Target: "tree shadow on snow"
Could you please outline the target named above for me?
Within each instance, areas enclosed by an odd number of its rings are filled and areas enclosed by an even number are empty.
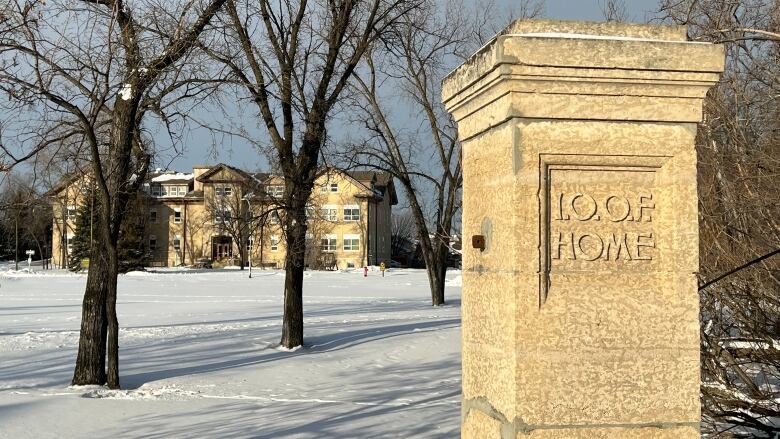
[[[346,383],[360,383],[362,396],[347,392],[344,387],[324,401],[316,399],[291,401],[251,400],[231,401],[208,406],[207,410],[200,409],[149,416],[145,415],[128,419],[126,425],[134,426],[130,431],[106,433],[120,438],[127,437],[175,438],[194,437],[218,437],[270,439],[275,438],[317,438],[328,439],[396,437],[438,439],[458,437],[460,418],[460,362],[458,354],[429,361],[420,364],[401,364],[389,367],[380,374],[370,369],[347,371],[337,381]]]
[[[372,327],[305,337],[305,348],[292,352],[280,351],[268,346],[262,348],[247,346],[244,334],[238,339],[243,341],[238,348],[234,346],[232,351],[212,348],[211,352],[205,352],[199,342],[209,343],[201,337],[188,341],[187,356],[173,352],[166,352],[158,357],[167,364],[176,363],[199,363],[194,365],[155,370],[132,374],[125,373],[120,380],[124,389],[135,389],[149,382],[189,375],[201,374],[263,364],[305,355],[315,355],[337,351],[365,343],[411,334],[417,331],[423,331],[436,329],[440,330],[460,327],[460,318],[390,325],[382,327]],[[147,345],[129,349],[142,351],[132,353],[131,358],[149,360],[150,356],[143,352],[150,347],[153,352],[154,346]],[[151,365],[145,364],[142,369],[147,370],[152,369]],[[219,338],[224,339],[226,334],[220,334]],[[203,360],[220,360],[204,363]]]

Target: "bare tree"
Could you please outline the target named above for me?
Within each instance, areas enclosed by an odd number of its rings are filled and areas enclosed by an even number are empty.
[[[623,22],[628,21],[629,15],[624,0],[599,0],[599,7],[605,20],[609,22]]]
[[[411,13],[398,28],[393,42],[385,51],[373,50],[365,55],[365,67],[355,79],[354,86],[360,96],[355,105],[361,110],[355,117],[369,133],[368,140],[359,144],[349,153],[353,165],[373,167],[390,171],[404,189],[428,274],[433,306],[445,304],[444,290],[450,240],[458,219],[462,183],[461,150],[454,121],[440,103],[440,82],[455,61],[465,59],[484,41],[475,39],[484,34],[483,28],[493,24],[483,18],[491,14],[484,12],[471,15],[457,3],[448,3],[444,9],[431,2]],[[404,103],[408,102],[420,116],[421,126],[410,129],[394,122],[391,101],[383,92],[385,83],[396,84],[404,91]],[[540,7],[525,9],[527,14],[538,14]]]
[[[18,270],[20,260],[25,259],[27,250],[36,250],[36,258],[45,261],[48,256],[48,240],[51,232],[52,214],[50,205],[39,193],[29,179],[12,176],[4,181],[0,195],[0,220],[2,230],[6,232],[5,240],[9,243],[14,257],[15,269]]]
[[[776,2],[757,0],[718,1],[714,0],[663,0],[659,17],[670,22],[687,25],[692,39],[725,43],[728,66],[722,80],[709,94],[705,102],[705,120],[698,135],[700,226],[700,292],[702,319],[702,399],[705,424],[712,436],[772,438],[780,428],[780,404],[777,387],[780,380],[780,260],[780,200],[777,189],[780,185],[780,112],[778,107],[780,64],[780,5]]]
[[[306,207],[316,178],[320,154],[327,137],[326,128],[328,117],[338,102],[362,56],[375,41],[386,33],[387,29],[422,0],[334,0],[326,3],[305,1],[231,0],[227,3],[228,28],[224,50],[210,52],[232,72],[231,81],[240,85],[258,110],[284,179],[283,204],[287,246],[284,310],[281,344],[289,349],[303,344],[303,313],[302,292],[306,242]]]
[[[407,250],[407,246],[414,243],[417,233],[414,218],[410,213],[398,214],[394,213],[391,218],[391,253],[393,256],[402,254]]]
[[[27,159],[54,144],[76,138],[87,146],[90,178],[94,180],[100,204],[99,250],[92,254],[82,311],[82,326],[73,384],[106,384],[112,388],[119,388],[118,343],[118,323],[116,312],[118,261],[117,242],[128,199],[137,192],[145,178],[151,156],[140,133],[145,113],[156,113],[166,121],[164,96],[189,96],[188,83],[179,81],[181,61],[190,53],[200,34],[226,0],[167,2],[159,4],[152,1],[129,4],[122,0],[42,1],[16,1],[7,6],[0,27],[0,88],[19,111],[34,107],[36,117],[28,118],[29,132],[40,132],[26,149],[23,135],[17,137],[22,154],[14,155],[8,147],[3,147],[11,165]]]

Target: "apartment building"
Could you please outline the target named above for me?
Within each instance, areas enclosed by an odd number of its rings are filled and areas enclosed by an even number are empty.
[[[150,264],[156,266],[195,265],[206,261],[218,265],[235,265],[251,263],[255,266],[283,267],[286,251],[283,223],[284,210],[281,205],[284,188],[284,178],[273,174],[248,172],[225,164],[212,166],[195,166],[190,173],[154,172],[145,186],[147,197],[147,245]],[[391,174],[385,172],[363,171],[351,172],[330,168],[321,170],[307,208],[306,264],[314,268],[350,268],[389,262],[391,254],[391,209],[398,202]],[[72,183],[58,189],[54,222],[55,264],[60,265],[67,261],[68,240],[73,234],[75,212],[82,190]]]

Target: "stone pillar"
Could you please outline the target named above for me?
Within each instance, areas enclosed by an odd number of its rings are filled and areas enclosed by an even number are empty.
[[[724,54],[721,46],[686,41],[686,28],[649,25],[518,20],[443,81],[443,100],[457,121],[464,152],[463,357],[462,438],[699,438],[699,314],[697,289],[698,251],[697,189],[695,138],[704,96],[724,69]],[[484,236],[484,249],[472,248],[471,237]]]

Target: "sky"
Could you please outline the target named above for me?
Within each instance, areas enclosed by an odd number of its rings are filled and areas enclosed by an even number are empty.
[[[191,170],[193,165],[225,163],[249,170],[267,170],[268,166],[265,158],[245,140],[237,138],[226,138],[214,139],[203,130],[193,130],[183,141],[185,150],[176,155],[170,152],[162,154],[156,166],[184,172]],[[547,0],[543,18],[569,20],[603,21],[603,15],[598,0]],[[656,0],[624,0],[630,22],[645,22],[657,5]],[[263,131],[256,128],[254,120],[256,108],[252,105],[236,107],[236,113],[233,117],[239,118],[247,129],[261,136]],[[514,2],[511,0],[497,0],[498,10],[504,10]],[[164,135],[156,136],[160,145],[167,142]],[[215,114],[210,117],[223,117]],[[469,3],[475,0],[464,0]]]

